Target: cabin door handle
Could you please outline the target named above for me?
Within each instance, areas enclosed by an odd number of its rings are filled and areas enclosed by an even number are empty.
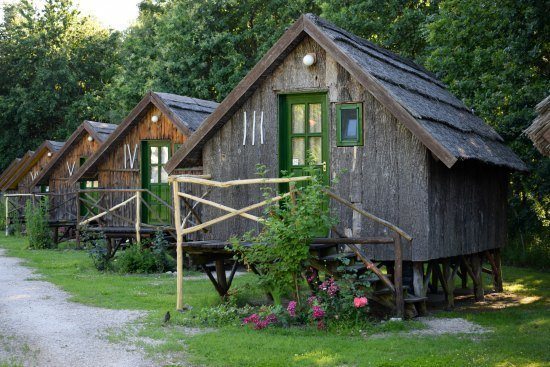
[[[327,164],[325,160],[322,164],[322,168],[323,172],[326,172],[327,170]]]

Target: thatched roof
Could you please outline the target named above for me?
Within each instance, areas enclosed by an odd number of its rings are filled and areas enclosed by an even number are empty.
[[[548,96],[536,106],[537,116],[533,122],[525,131],[528,136],[533,142],[534,146],[545,156],[550,156],[550,96]]]
[[[219,104],[215,102],[173,94],[157,92],[148,92],[144,97],[134,108],[130,113],[116,128],[105,142],[92,157],[90,157],[70,179],[69,183],[74,183],[82,178],[93,176],[99,162],[106,157],[108,152],[114,148],[119,140],[124,138],[132,126],[139,121],[145,114],[150,106],[155,106],[165,115],[166,115],[178,130],[187,136],[191,135]]]
[[[175,168],[196,164],[200,159],[200,151],[205,142],[229,119],[231,115],[259,85],[264,78],[272,72],[305,36],[311,37],[370,92],[382,104],[416,136],[431,152],[450,168],[459,160],[476,160],[495,165],[517,170],[526,170],[525,164],[503,143],[503,139],[488,125],[452,94],[436,76],[419,65],[352,34],[312,14],[306,14],[287,30],[281,38],[228,96],[198,130],[180,149],[167,164],[167,170],[171,173]]]
[[[101,144],[109,137],[112,132],[116,129],[117,125],[99,122],[85,120],[71,135],[59,151],[42,171],[38,175],[31,184],[31,187],[41,184],[46,184],[58,163],[64,157],[68,154],[73,146],[81,140],[78,139],[84,139],[88,134]]]

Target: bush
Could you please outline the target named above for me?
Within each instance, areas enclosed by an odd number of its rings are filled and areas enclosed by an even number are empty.
[[[6,226],[5,207],[5,199],[2,195],[2,197],[0,197],[0,230],[5,230]]]
[[[158,231],[151,242],[145,241],[141,244],[137,244],[130,247],[117,256],[117,270],[122,273],[155,273],[175,270],[175,261],[167,252],[169,244],[164,237],[162,231]]]
[[[108,241],[104,233],[100,231],[91,231],[85,228],[80,229],[81,242],[88,251],[97,270],[102,271],[111,270],[113,269],[112,262],[116,249],[113,251],[108,245]]]
[[[27,237],[28,235],[29,248],[36,249],[40,249],[53,248],[55,245],[51,237],[50,229],[48,223],[48,198],[44,198],[46,199],[40,200],[36,203],[31,202],[30,200],[26,202],[25,209],[26,227]]]

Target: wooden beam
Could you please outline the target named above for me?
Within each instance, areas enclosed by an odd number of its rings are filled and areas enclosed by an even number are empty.
[[[182,197],[191,199],[191,200],[199,202],[225,211],[233,213],[237,211],[236,209],[205,199],[192,195],[181,192],[177,194]],[[245,218],[250,219],[257,222],[264,221],[264,219],[247,213],[243,213],[239,216],[241,216]]]
[[[322,190],[330,197],[341,203],[362,215],[396,232],[409,241],[412,241],[412,237],[404,231],[391,223],[380,218],[357,207],[350,202],[346,200],[326,189]]]
[[[176,249],[177,257],[177,273],[176,278],[177,282],[177,292],[176,309],[181,311],[183,308],[183,251],[182,247],[183,241],[183,235],[181,225],[181,213],[180,198],[178,194],[179,190],[179,186],[177,181],[173,181],[172,184],[173,199],[174,211],[174,215],[175,227],[177,235]]]
[[[137,243],[141,243],[141,236],[140,232],[141,228],[141,193],[140,191],[136,191],[136,196],[135,194],[136,201],[135,206],[136,204],[135,220],[136,240]]]
[[[270,203],[279,201],[286,197],[290,196],[289,192],[263,201],[259,203],[254,204],[219,217],[214,219],[195,226],[184,229],[182,229],[182,234],[189,234],[210,226],[214,224],[219,223],[228,219],[239,215],[246,212],[266,205]],[[175,196],[179,198],[176,192]]]
[[[402,246],[401,239],[400,235],[396,233],[394,236],[394,279],[395,291],[396,313],[396,317],[403,318],[405,314],[404,304],[403,283],[403,251]]]
[[[136,194],[128,199],[116,205],[104,212],[98,214],[86,220],[78,224],[80,225],[85,225],[108,214],[113,211],[119,208],[124,206],[136,198]]]
[[[284,183],[297,182],[311,180],[311,176],[304,176],[285,178],[269,178],[247,179],[224,181],[225,182],[199,178],[192,176],[187,176],[179,177],[175,176],[172,180],[182,183],[189,183],[202,185],[207,186],[212,186],[222,188],[226,188],[230,187],[243,185],[264,184],[277,184]]]

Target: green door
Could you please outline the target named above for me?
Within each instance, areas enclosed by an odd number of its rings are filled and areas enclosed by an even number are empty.
[[[163,224],[167,225],[171,223],[170,209],[159,201],[155,196],[161,199],[167,203],[170,203],[170,188],[168,182],[168,173],[163,169],[170,157],[170,141],[142,141],[142,188],[150,191],[153,195],[146,192],[143,195],[143,199],[148,205],[142,204],[142,208],[143,222],[151,224]]]
[[[315,94],[300,94],[284,95],[280,97],[280,169],[296,176],[306,175],[305,169],[308,165],[313,166],[315,172],[322,176],[322,180],[325,184],[329,183],[328,163],[329,159],[327,100],[325,92]]]

